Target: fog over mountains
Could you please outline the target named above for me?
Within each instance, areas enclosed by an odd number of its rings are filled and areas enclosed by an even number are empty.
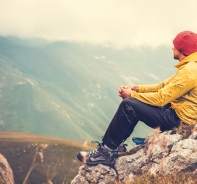
[[[50,42],[40,39],[21,39],[13,37],[0,37],[0,131],[13,131],[26,132],[77,140],[84,140],[90,141],[94,139],[101,140],[101,136],[103,135],[121,100],[118,96],[118,90],[120,85],[133,84],[145,84],[158,83],[173,74],[177,69],[173,66],[177,61],[173,61],[171,48],[165,47],[160,47],[156,49],[146,48],[130,48],[118,49],[95,45],[77,43],[65,41]],[[146,136],[151,131],[143,123],[139,123],[132,136]]]

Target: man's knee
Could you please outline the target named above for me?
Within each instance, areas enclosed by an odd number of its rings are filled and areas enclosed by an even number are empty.
[[[122,102],[122,104],[127,106],[127,105],[131,106],[135,106],[140,104],[141,102],[138,100],[134,98],[125,98]]]
[[[135,111],[136,114],[141,115],[145,113],[143,112],[146,112],[145,115],[147,115],[147,110],[148,111],[152,109],[153,108],[149,105],[142,102],[137,99],[133,98],[127,98],[123,100],[122,103],[122,108],[129,110]]]

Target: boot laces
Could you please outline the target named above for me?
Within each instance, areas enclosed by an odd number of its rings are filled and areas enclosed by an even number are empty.
[[[102,144],[97,141],[92,141],[90,142],[94,144],[95,143],[99,144],[98,145],[97,148],[88,152],[88,156],[92,156],[97,154],[101,151],[102,147]]]

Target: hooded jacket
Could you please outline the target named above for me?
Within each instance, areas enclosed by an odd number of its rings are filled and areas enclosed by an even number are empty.
[[[131,97],[135,98],[147,104],[155,106],[163,106],[171,102],[171,107],[173,108],[180,119],[184,122],[188,124],[197,124],[197,51],[184,59],[175,65],[178,69],[176,73],[172,76],[164,81],[158,84],[150,85],[140,85],[138,92],[132,91],[131,93]]]

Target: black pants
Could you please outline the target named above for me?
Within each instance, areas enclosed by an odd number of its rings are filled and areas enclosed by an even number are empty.
[[[113,149],[117,148],[118,146],[130,136],[138,122],[141,121],[145,123],[147,125],[152,128],[160,127],[160,131],[170,130],[180,125],[180,120],[173,109],[171,108],[170,104],[167,105],[163,107],[154,106],[146,104],[136,99],[132,98],[126,98],[121,102],[119,107],[110,124],[103,138],[103,143]]]

